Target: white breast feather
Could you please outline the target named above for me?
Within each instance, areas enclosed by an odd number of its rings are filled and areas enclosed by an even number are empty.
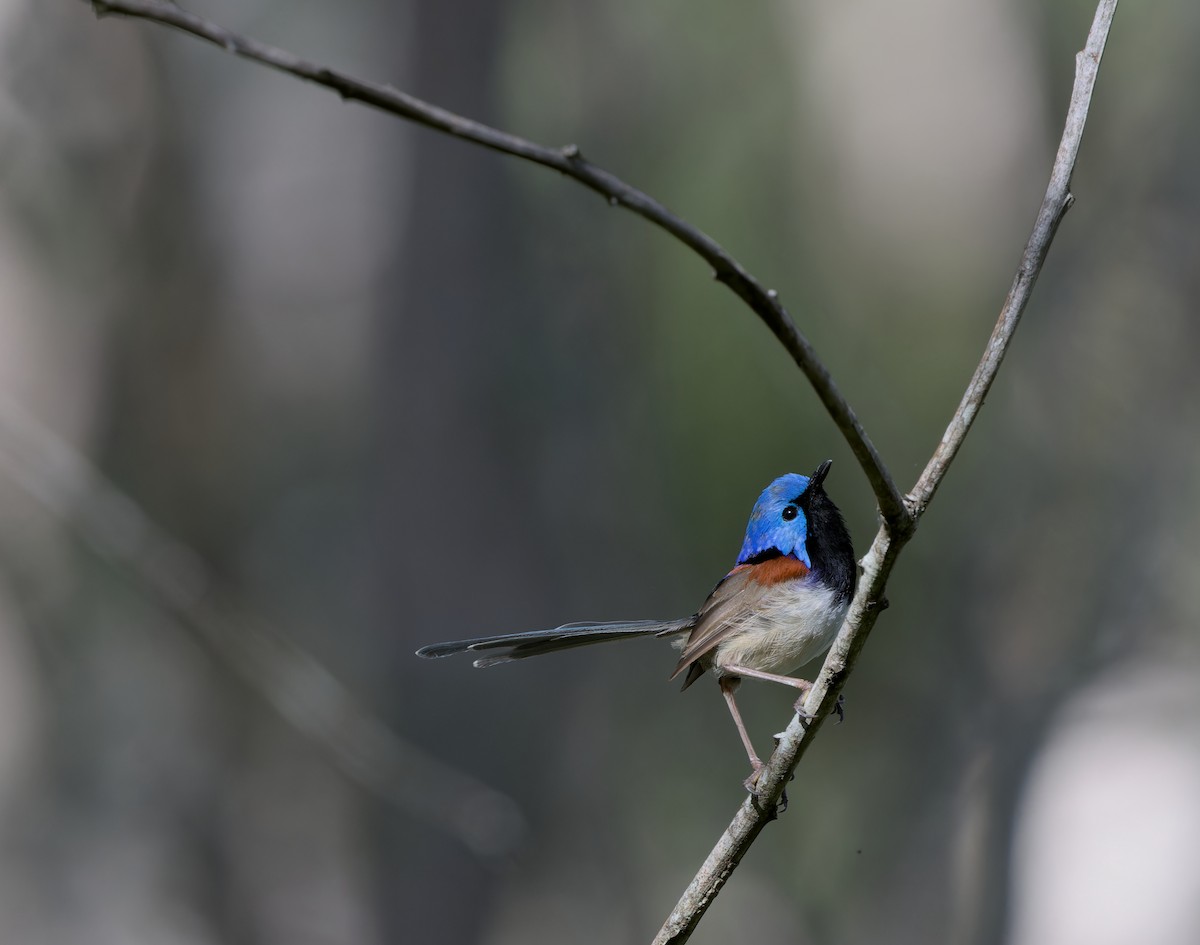
[[[848,602],[836,604],[834,591],[820,585],[789,581],[764,598],[760,607],[743,619],[739,628],[717,646],[714,656],[716,670],[727,665],[740,665],[767,672],[788,675],[823,652],[833,641],[848,609]]]

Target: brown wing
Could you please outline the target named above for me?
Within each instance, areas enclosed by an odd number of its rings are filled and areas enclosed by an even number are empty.
[[[789,556],[771,559],[761,563],[740,565],[734,568],[714,589],[696,616],[695,624],[688,637],[679,660],[670,678],[673,679],[686,668],[691,667],[683,688],[687,688],[704,670],[696,662],[738,629],[747,617],[758,610],[762,600],[779,583],[805,577],[809,570],[803,563]]]
[[[670,678],[674,678],[714,648],[732,632],[736,630],[747,616],[755,611],[762,598],[770,591],[770,587],[753,580],[752,566],[745,565],[737,567],[716,586],[697,614],[695,625],[688,637],[678,662]],[[696,677],[689,674],[688,684]]]

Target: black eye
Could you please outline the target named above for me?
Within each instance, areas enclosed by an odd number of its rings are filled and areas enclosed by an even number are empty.
[[[782,512],[782,517],[785,521],[789,521],[793,520],[797,517],[798,511],[794,505],[787,505]]]

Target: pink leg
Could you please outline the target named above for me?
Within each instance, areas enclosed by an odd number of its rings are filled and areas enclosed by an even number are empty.
[[[801,690],[801,695],[797,700],[794,707],[796,712],[806,718],[812,718],[803,711],[804,701],[808,693],[814,687],[810,681],[766,672],[735,664],[728,664],[720,667],[721,672],[730,675],[747,678],[752,678],[781,684]]]
[[[796,688],[806,693],[812,688],[813,684],[809,681],[792,677],[769,673],[736,664],[729,664],[719,667],[724,674],[758,679],[766,681],[774,682]]]
[[[719,682],[720,688],[729,708],[753,769],[750,777],[746,779],[745,785],[749,791],[754,792],[758,775],[765,765],[757,754],[747,732],[734,698],[734,694],[739,682],[738,678],[720,677]]]

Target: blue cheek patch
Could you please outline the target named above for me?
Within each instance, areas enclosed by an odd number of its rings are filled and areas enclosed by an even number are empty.
[[[778,513],[774,510],[764,510],[756,509],[750,520],[742,548],[736,563],[743,564],[761,555],[774,551],[781,555],[790,555],[811,568],[811,562],[806,546],[806,518],[802,512],[789,523],[776,518]]]
[[[806,547],[807,527],[806,515],[797,507],[798,516],[790,521],[782,519],[782,512],[789,505],[794,505],[809,485],[809,479],[801,475],[790,473],[777,478],[761,493],[751,513],[743,545],[737,563],[744,564],[757,557],[775,554],[794,557],[811,568],[811,561]]]

